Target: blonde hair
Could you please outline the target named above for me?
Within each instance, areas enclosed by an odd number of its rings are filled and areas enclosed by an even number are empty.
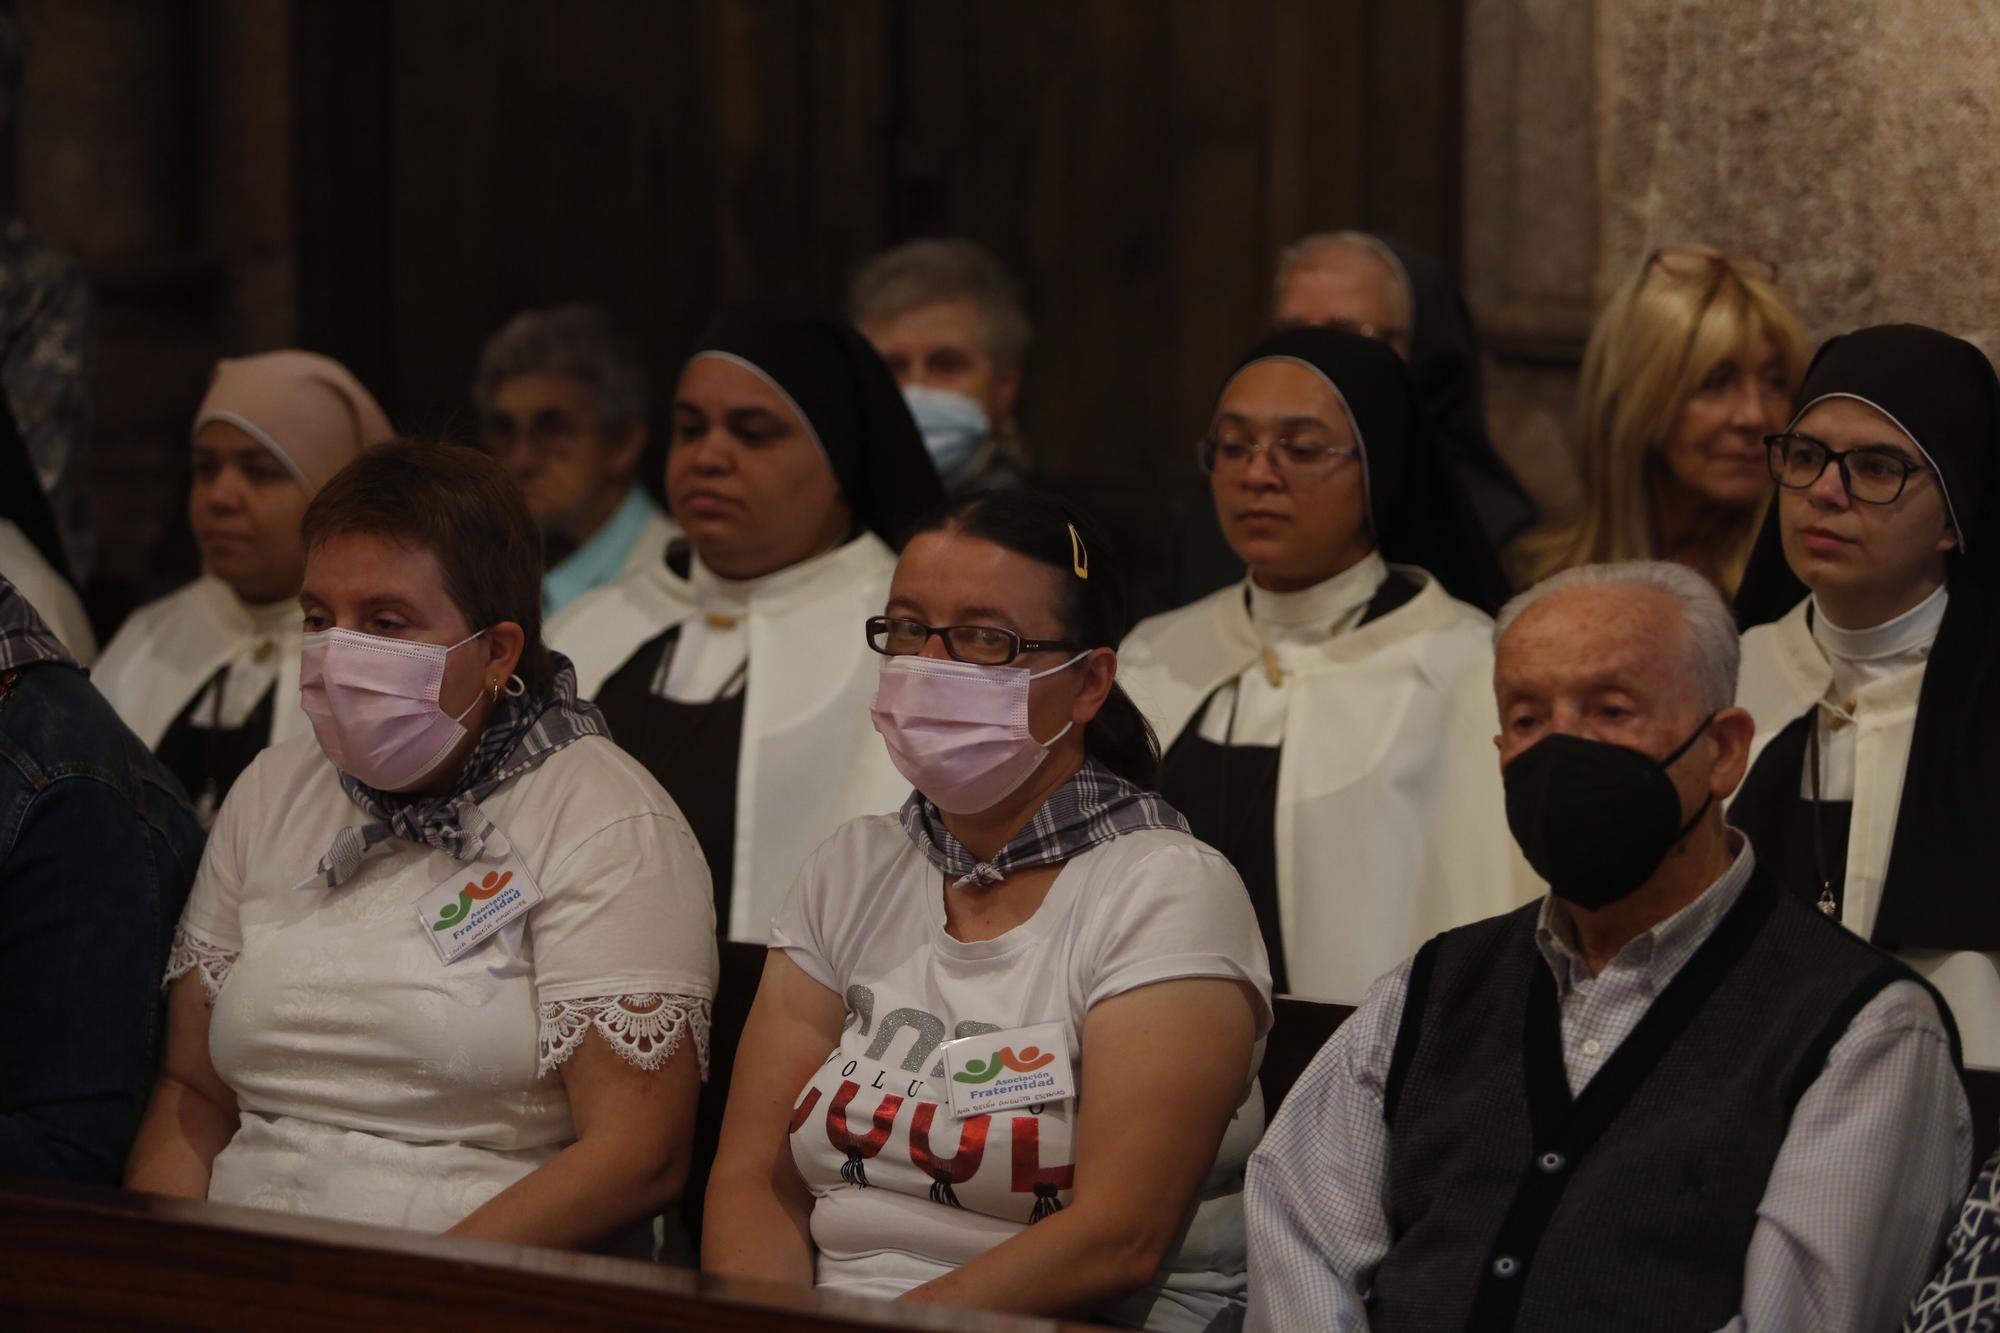
[[[1807,346],[1798,320],[1772,283],[1718,259],[1691,272],[1672,271],[1650,259],[1613,294],[1592,330],[1584,356],[1579,387],[1580,461],[1585,499],[1581,511],[1528,534],[1517,545],[1511,562],[1524,583],[1579,565],[1660,557],[1653,507],[1654,474],[1660,452],[1691,397],[1718,365],[1751,349],[1762,335],[1785,366],[1788,393],[1795,393],[1806,367]],[[1732,596],[1755,542],[1765,507],[1757,504],[1728,520],[1696,570]]]

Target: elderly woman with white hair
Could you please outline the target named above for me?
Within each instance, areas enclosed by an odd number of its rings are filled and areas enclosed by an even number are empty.
[[[263,747],[305,734],[308,723],[299,705],[300,615],[296,600],[306,564],[299,523],[310,500],[345,464],[395,433],[375,399],[347,369],[329,358],[294,349],[219,362],[195,419],[192,436],[194,475],[188,499],[190,522],[203,559],[202,577],[134,613],[105,649],[91,677],[122,719],[182,782],[206,828],[237,777]]]
[[[472,388],[481,445],[507,468],[521,488],[547,548],[548,567],[543,576],[543,613],[550,617],[586,592],[658,562],[679,530],[636,480],[649,441],[647,384],[638,350],[617,332],[605,310],[587,303],[523,310],[501,327],[483,347]]]

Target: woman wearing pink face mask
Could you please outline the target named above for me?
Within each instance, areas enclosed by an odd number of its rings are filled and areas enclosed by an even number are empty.
[[[883,614],[866,621],[867,643],[883,656],[871,713],[892,761],[916,788],[898,813],[848,822],[809,858],[775,923],[765,973],[741,1044],[704,1222],[705,1270],[882,1297],[1091,1318],[1148,1329],[1224,1329],[1240,1322],[1245,1286],[1240,1194],[1243,1165],[1264,1124],[1255,1075],[1270,1016],[1268,967],[1254,914],[1236,873],[1148,788],[1159,754],[1149,726],[1117,685],[1115,644],[1129,627],[1117,566],[1089,521],[1062,502],[1024,491],[970,498],[906,546]]]
[[[569,1248],[601,1243],[669,1203],[684,1180],[716,971],[708,875],[690,831],[666,793],[609,741],[597,710],[576,700],[572,669],[540,641],[541,542],[517,489],[495,461],[468,449],[400,441],[370,451],[331,480],[305,513],[301,703],[314,733],[264,750],[223,803],[169,960],[169,1023],[159,1079],[127,1169],[131,1188],[352,1220]]]

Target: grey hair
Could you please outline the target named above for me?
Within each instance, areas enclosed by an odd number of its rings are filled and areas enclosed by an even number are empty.
[[[1635,560],[1578,566],[1549,577],[1508,601],[1496,617],[1493,640],[1496,647],[1523,613],[1548,596],[1575,587],[1639,587],[1668,593],[1679,605],[1689,638],[1688,662],[1700,708],[1705,714],[1729,707],[1735,703],[1741,653],[1740,639],[1734,616],[1712,584],[1686,565],[1661,561]]]
[[[644,423],[648,412],[648,389],[638,350],[618,333],[603,307],[581,303],[526,310],[516,314],[489,339],[482,350],[470,394],[482,418],[490,411],[501,383],[524,374],[564,375],[581,382],[592,395],[601,431],[615,438]]]
[[[967,238],[919,238],[875,255],[856,272],[848,292],[848,316],[857,325],[893,318],[916,307],[954,299],[972,299],[980,308],[988,354],[997,365],[1009,369],[1021,366],[1033,336],[1019,284],[988,250]]]
[[[1310,234],[1295,241],[1280,254],[1273,281],[1274,297],[1297,269],[1313,267],[1317,259],[1328,250],[1345,248],[1365,251],[1378,260],[1386,271],[1384,290],[1396,322],[1406,335],[1413,334],[1415,318],[1413,289],[1404,263],[1390,246],[1374,235],[1356,230],[1338,230]]]

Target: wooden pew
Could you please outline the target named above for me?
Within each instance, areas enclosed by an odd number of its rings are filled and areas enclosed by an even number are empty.
[[[281,1328],[290,1333],[367,1328],[465,1327],[491,1333],[560,1328],[747,1333],[810,1329],[819,1333],[1081,1333],[1087,1325],[922,1306],[901,1306],[759,1284],[716,1280],[685,1270],[610,1258],[300,1218],[255,1210],[93,1189],[0,1184],[0,1311],[12,1328]]]
[[[597,1256],[415,1234],[230,1207],[79,1188],[0,1184],[0,1307],[13,1327],[255,1327],[282,1320],[288,1333],[363,1326],[472,1325],[486,1333],[559,1326],[611,1329],[768,1330],[955,1330],[959,1333],[1045,1333],[1084,1326],[917,1307],[892,1307],[810,1292],[703,1278],[691,1271]],[[715,1006],[711,1081],[703,1090],[695,1162],[704,1179],[711,1160],[734,1054],[763,963],[762,947],[724,944],[721,993]],[[1301,1072],[1352,1008],[1280,996],[1261,1076],[1268,1112],[1274,1116]],[[1972,1070],[1965,1077],[1973,1108],[1977,1160],[1983,1161],[2000,1139],[2000,1071]],[[690,1186],[690,1213],[698,1213],[699,1189]]]

